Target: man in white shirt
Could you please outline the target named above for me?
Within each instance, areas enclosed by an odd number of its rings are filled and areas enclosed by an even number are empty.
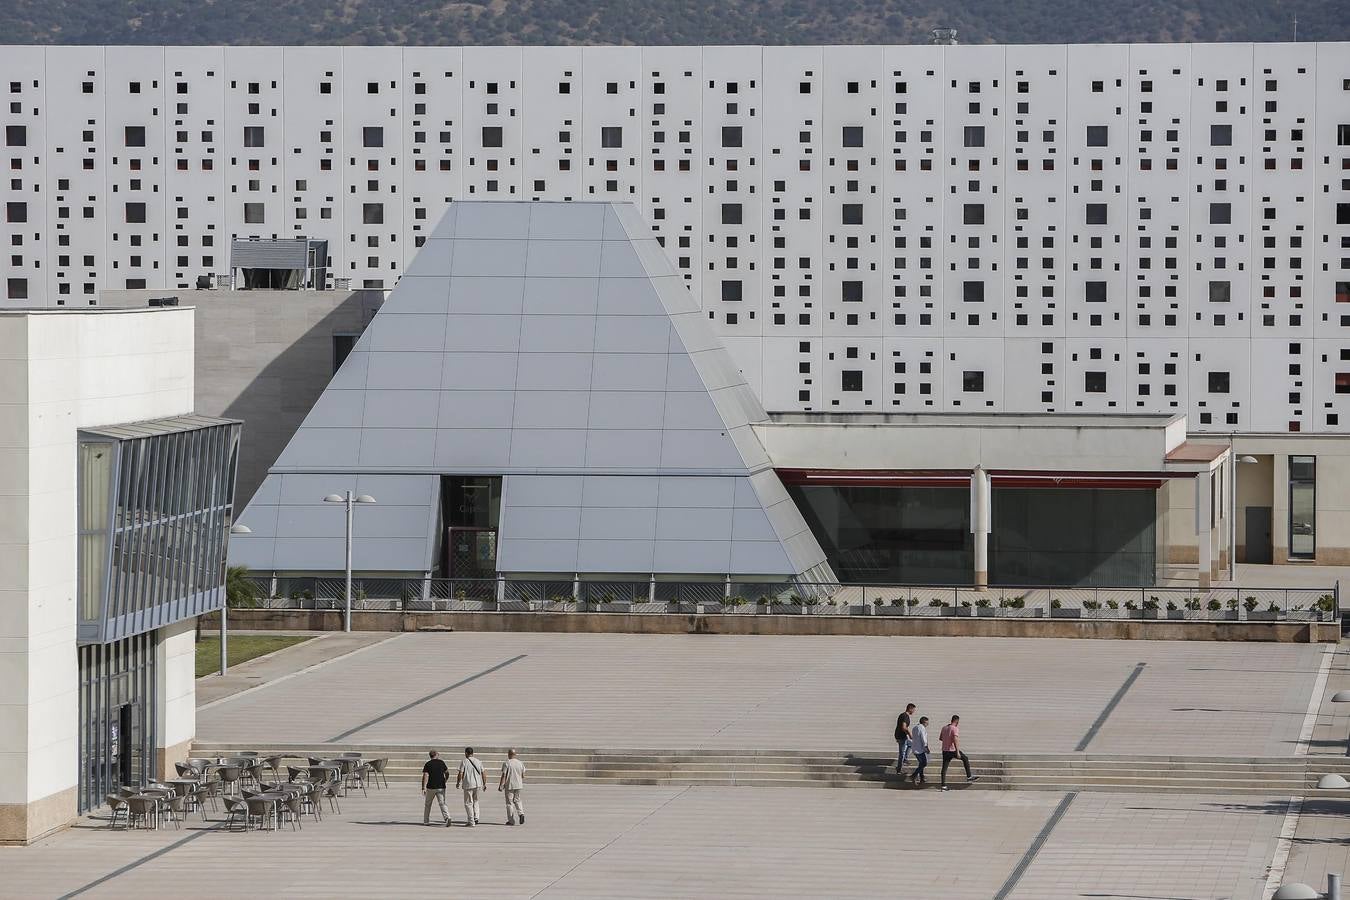
[[[922,716],[911,731],[912,750],[915,754],[917,762],[917,768],[910,778],[912,784],[917,785],[921,783],[926,783],[924,772],[928,759],[929,749],[927,741],[927,729],[928,717]]]
[[[480,812],[479,800],[481,791],[485,786],[484,770],[480,761],[476,758],[472,747],[466,747],[464,751],[465,758],[460,763],[456,777],[456,786],[462,790],[468,827],[472,827],[478,824]]]
[[[508,759],[503,763],[499,782],[499,791],[503,791],[506,803],[508,827],[516,824],[515,819],[517,815],[521,825],[525,821],[521,799],[521,792],[525,770],[523,763],[516,757],[516,749],[508,749]]]

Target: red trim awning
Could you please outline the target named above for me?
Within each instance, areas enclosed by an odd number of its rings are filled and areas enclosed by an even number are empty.
[[[784,484],[799,485],[888,487],[940,487],[968,489],[970,482],[970,472],[960,470],[855,470],[786,468],[775,470]],[[1086,473],[1020,472],[997,471],[990,473],[992,486],[996,488],[1023,488],[1124,489],[1157,490],[1170,475],[1159,473],[1130,473],[1116,472]]]

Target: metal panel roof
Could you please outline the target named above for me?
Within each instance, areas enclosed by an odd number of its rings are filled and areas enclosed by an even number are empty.
[[[104,437],[116,440],[129,440],[167,434],[184,432],[217,426],[241,424],[239,420],[227,419],[195,414],[183,415],[137,422],[78,429],[81,435],[88,436]]]

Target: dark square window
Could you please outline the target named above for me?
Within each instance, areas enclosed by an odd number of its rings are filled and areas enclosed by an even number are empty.
[[[1231,282],[1227,281],[1209,281],[1209,302],[1229,302],[1231,299]]]
[[[721,299],[726,302],[737,302],[742,301],[743,297],[742,289],[743,281],[735,280],[723,280],[721,283]]]
[[[497,148],[502,147],[502,128],[499,126],[485,126],[481,128],[482,147]]]
[[[1086,145],[1090,147],[1105,147],[1108,143],[1108,126],[1100,125],[1090,125],[1086,127]]]
[[[19,300],[28,299],[28,282],[26,278],[7,278],[7,298],[14,300]]]
[[[1089,371],[1085,372],[1084,389],[1086,393],[1106,393],[1106,373],[1099,371]]]
[[[20,125],[6,125],[5,129],[6,139],[6,146],[26,146],[26,126]]]
[[[742,224],[742,205],[739,203],[725,203],[721,205],[721,220],[722,224],[728,224],[737,225]]]
[[[984,371],[964,371],[962,377],[963,392],[976,393],[984,392]]]
[[[980,203],[968,203],[963,205],[963,224],[968,225],[983,225],[985,222],[985,215],[984,204]]]
[[[132,224],[143,224],[146,220],[146,204],[142,202],[129,202],[125,204],[125,222]]]
[[[384,146],[383,136],[383,128],[379,126],[362,127],[362,143],[363,147],[374,148],[379,148]]]
[[[863,204],[843,204],[842,209],[842,224],[847,225],[863,225]]]
[[[263,203],[244,203],[244,222],[247,224],[263,224],[265,221],[265,207]]]
[[[842,129],[842,143],[844,147],[855,147],[859,148],[863,146],[863,126],[844,126]]]
[[[1107,283],[1104,281],[1089,281],[1085,283],[1085,302],[1107,302]]]
[[[963,142],[965,147],[972,147],[977,148],[985,146],[985,131],[984,126],[965,126],[963,130]]]
[[[383,224],[384,220],[383,213],[384,211],[382,203],[364,203],[362,207],[362,218],[363,224]]]
[[[962,296],[963,302],[983,302],[985,298],[985,283],[982,281],[964,281],[962,284]]]
[[[6,203],[6,222],[13,223],[27,223],[27,206],[26,202],[18,201],[11,201]]]
[[[1209,220],[1210,224],[1231,224],[1231,205],[1228,203],[1211,203],[1209,206]]]
[[[1227,394],[1230,390],[1230,372],[1208,372],[1208,392],[1214,394]]]
[[[1232,146],[1232,126],[1228,124],[1215,124],[1210,126],[1210,142],[1211,146]]]
[[[622,127],[618,126],[607,126],[601,128],[601,134],[602,148],[609,149],[621,148],[623,144],[622,139]]]
[[[861,392],[863,389],[863,373],[859,370],[843,370],[841,373],[841,390],[847,392]]]
[[[741,126],[723,126],[721,130],[721,135],[722,147],[727,148],[741,148],[743,139]]]
[[[130,147],[144,147],[146,139],[144,126],[126,126],[124,132],[124,138],[125,146]]]
[[[862,281],[850,280],[842,282],[842,300],[845,302],[861,302],[863,299],[863,285]]]
[[[245,148],[264,147],[264,128],[261,126],[245,126],[243,129],[243,143]]]
[[[1085,224],[1092,225],[1107,225],[1107,205],[1100,203],[1087,203],[1085,213]]]

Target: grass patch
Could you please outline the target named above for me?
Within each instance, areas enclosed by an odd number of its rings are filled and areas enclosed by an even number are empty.
[[[278,635],[230,635],[228,641],[228,665],[232,667],[260,656],[309,640],[310,636]],[[219,637],[203,637],[196,647],[196,678],[219,672],[220,648]]]

